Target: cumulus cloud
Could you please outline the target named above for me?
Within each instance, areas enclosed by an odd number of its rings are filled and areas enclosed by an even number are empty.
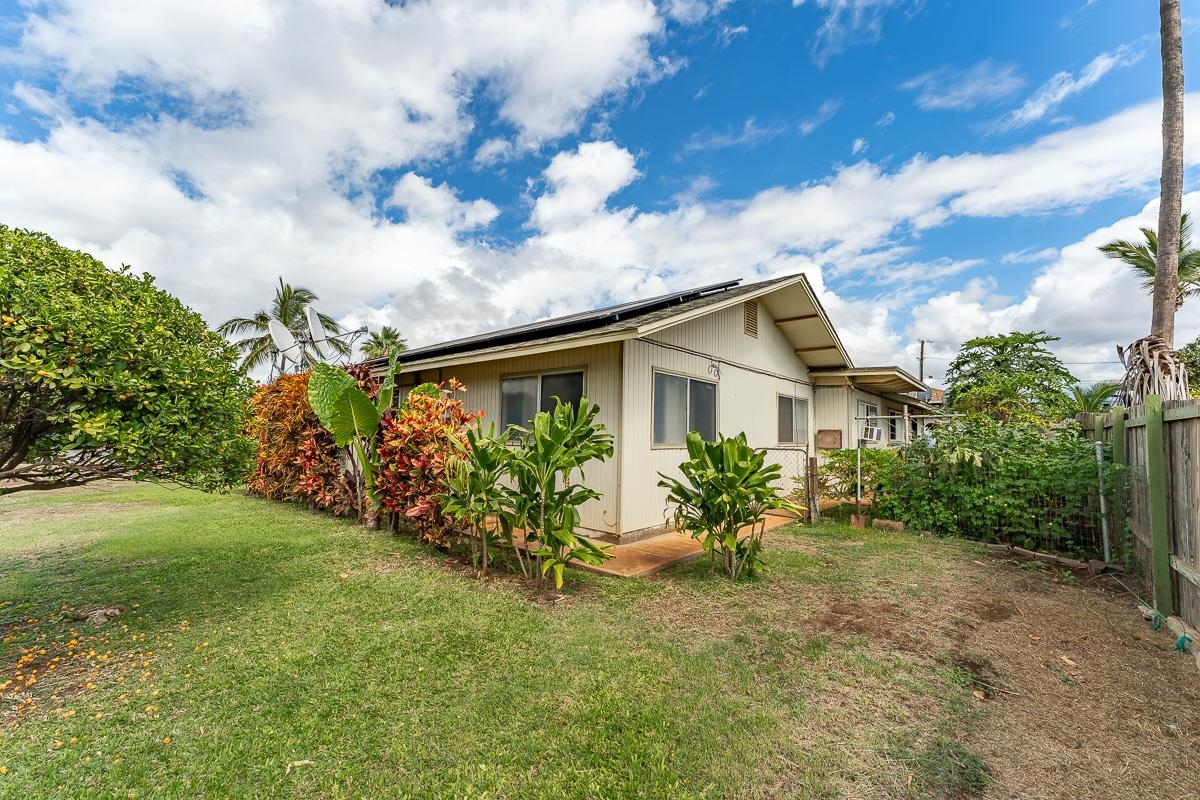
[[[902,83],[900,88],[917,92],[916,105],[923,110],[961,110],[995,102],[1013,95],[1024,85],[1024,81],[1017,73],[1013,65],[998,64],[988,59],[963,71],[945,67],[923,73]]]

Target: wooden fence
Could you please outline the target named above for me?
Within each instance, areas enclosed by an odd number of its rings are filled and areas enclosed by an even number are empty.
[[[1112,529],[1116,537],[1127,535],[1144,596],[1164,615],[1177,615],[1195,627],[1200,627],[1200,400],[1163,402],[1158,396],[1150,396],[1145,404],[1127,409],[1116,407],[1107,415],[1091,415],[1083,419],[1085,436],[1111,443],[1114,464],[1125,469],[1119,470],[1111,508]]]

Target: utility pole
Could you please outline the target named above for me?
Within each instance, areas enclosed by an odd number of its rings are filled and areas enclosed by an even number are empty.
[[[919,342],[920,346],[919,365],[919,381],[924,384],[925,368],[925,346],[928,340],[920,339]]]

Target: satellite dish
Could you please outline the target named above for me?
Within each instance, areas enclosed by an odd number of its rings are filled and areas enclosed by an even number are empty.
[[[298,343],[289,329],[275,320],[268,320],[268,330],[273,343],[282,358],[285,359],[291,357],[293,361],[300,361],[295,355],[289,355],[293,350],[297,350],[299,347]]]
[[[310,332],[313,349],[317,357],[323,360],[328,360],[332,349],[328,345],[323,325],[316,310],[309,306],[306,310],[306,318]]]

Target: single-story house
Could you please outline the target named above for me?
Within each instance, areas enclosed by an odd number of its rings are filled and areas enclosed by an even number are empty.
[[[465,403],[469,409],[480,409],[499,426],[526,423],[539,410],[552,408],[555,396],[567,401],[586,396],[600,407],[598,418],[615,437],[615,456],[607,462],[588,466],[585,481],[604,496],[584,506],[581,534],[626,543],[666,529],[666,492],[657,486],[660,472],[672,474],[686,457],[685,436],[691,430],[708,437],[745,432],[752,446],[768,449],[790,480],[803,474],[808,456],[823,448],[854,447],[864,425],[873,447],[904,440],[915,427],[909,417],[929,408],[914,395],[928,388],[898,367],[854,367],[805,276],[793,275],[746,285],[731,281],[409,350],[403,356],[400,389],[456,378],[466,386]]]

